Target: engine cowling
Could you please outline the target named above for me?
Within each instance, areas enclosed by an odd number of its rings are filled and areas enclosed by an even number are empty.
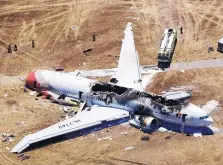
[[[149,116],[145,116],[135,115],[133,119],[130,120],[130,124],[138,128],[140,128],[144,130],[145,131],[147,131],[152,132],[156,130],[158,126],[158,120],[156,118]]]

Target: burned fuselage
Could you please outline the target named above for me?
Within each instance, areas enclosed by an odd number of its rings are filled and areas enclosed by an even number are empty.
[[[142,92],[129,88],[122,87],[107,83],[99,82],[95,82],[90,87],[91,91],[89,95],[85,97],[87,97],[88,103],[93,105],[95,104],[103,106],[110,106],[121,109],[126,110],[127,110],[133,115],[137,115],[152,116],[161,120],[172,121],[176,122],[177,116],[180,113],[181,109],[187,105],[186,103],[183,103],[176,100],[168,100],[163,97],[159,95],[149,93],[145,92]],[[181,120],[178,121],[181,122]]]

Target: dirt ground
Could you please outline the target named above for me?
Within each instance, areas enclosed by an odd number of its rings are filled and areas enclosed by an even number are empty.
[[[92,69],[116,67],[124,28],[128,22],[133,22],[134,34],[136,47],[139,53],[140,65],[157,64],[156,58],[159,44],[164,28],[171,27],[178,29],[178,42],[172,62],[222,58],[223,55],[216,51],[208,53],[207,49],[209,44],[216,50],[217,42],[223,33],[223,9],[222,0],[122,0],[84,0],[57,0],[13,1],[0,1],[0,126],[0,133],[8,132],[17,135],[12,142],[0,143],[0,164],[4,165],[23,164],[43,165],[54,164],[62,164],[67,165],[76,164],[80,165],[89,164],[96,165],[100,164],[119,165],[175,165],[184,164],[203,165],[207,164],[222,165],[223,161],[223,134],[218,134],[197,138],[180,134],[156,132],[150,136],[150,141],[141,141],[142,132],[126,125],[121,125],[103,130],[86,136],[51,145],[35,150],[26,153],[32,157],[28,160],[22,161],[14,154],[10,153],[7,147],[12,148],[24,136],[58,122],[60,116],[64,114],[58,105],[52,104],[41,99],[35,100],[35,97],[23,91],[23,84],[16,76],[25,76],[30,70],[43,69],[51,69],[55,66],[62,65],[66,71],[72,71],[76,69]],[[184,72],[174,71],[157,74],[147,90],[157,93],[172,87],[183,86],[193,86],[193,97],[191,101],[197,105],[204,105],[210,100],[220,101],[219,108],[211,114],[214,120],[214,127],[223,128],[223,113],[222,108],[223,94],[223,72],[222,68],[190,70]],[[17,44],[19,50],[11,54],[7,53],[8,44]],[[98,141],[98,138],[111,136],[113,140],[104,140]],[[87,57],[83,51],[92,47],[91,51]],[[184,34],[179,34],[179,29],[182,25]],[[96,41],[92,42],[92,34],[96,34]],[[131,150],[123,150],[127,147],[136,147]],[[170,140],[165,140],[165,136],[172,136]],[[36,47],[32,48],[32,39]],[[8,79],[5,75],[14,77]]]

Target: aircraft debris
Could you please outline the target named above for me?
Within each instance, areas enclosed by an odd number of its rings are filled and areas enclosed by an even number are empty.
[[[23,82],[25,82],[25,78],[23,77],[19,77],[19,81],[20,80]]]
[[[186,133],[186,136],[192,136],[192,134]]]
[[[167,140],[171,139],[171,136],[167,136],[166,135],[165,140]]]
[[[78,26],[74,25],[72,27],[71,25],[71,30],[78,30]]]
[[[9,147],[5,147],[6,150],[10,150],[10,148]]]
[[[68,107],[64,106],[62,107],[63,111],[67,114],[65,117],[65,118],[69,118],[74,116],[78,113],[77,112],[73,107]]]
[[[27,88],[24,87],[24,92],[28,92]]]
[[[129,133],[127,132],[123,132],[119,134],[123,135],[127,135]]]
[[[136,148],[137,147],[130,146],[132,147],[127,147],[123,150],[132,150]]]
[[[141,18],[139,17],[135,17],[129,16],[131,17],[126,17],[127,19],[138,20]]]
[[[25,155],[24,153],[21,154],[20,155],[19,153],[18,158],[21,158],[22,161],[30,158],[30,156],[29,155]]]
[[[80,104],[80,107],[77,113],[79,113],[83,111],[86,106],[87,102],[85,100],[84,102]]]
[[[21,153],[20,155],[19,153],[17,157],[19,158],[25,155],[23,154],[25,153]]]
[[[33,95],[36,93],[36,92],[37,91],[33,91],[28,94]]]
[[[25,122],[24,121],[22,122],[17,122],[16,125],[19,126],[27,126]]]
[[[4,95],[5,99],[8,95],[8,93],[5,93]]]
[[[202,134],[200,133],[193,133],[193,136],[196,137],[201,137],[202,139]]]
[[[89,55],[89,52],[92,51],[92,48],[90,48],[85,50],[82,52],[86,55]]]
[[[9,142],[13,141],[13,138],[16,137],[12,134],[3,133],[2,136],[3,137],[2,142],[6,142],[9,141]]]
[[[169,130],[163,127],[159,127],[158,130],[160,132],[168,132]]]
[[[68,111],[67,107],[64,106],[63,109],[66,114]]]
[[[106,140],[112,140],[112,137],[110,136],[108,137],[98,138],[97,141]]]
[[[63,71],[64,69],[65,68],[61,66],[57,66],[53,69],[55,69],[55,71]]]
[[[142,136],[141,139],[142,141],[146,141],[150,140],[150,137],[148,136]]]

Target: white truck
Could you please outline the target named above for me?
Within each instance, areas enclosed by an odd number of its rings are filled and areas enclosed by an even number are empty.
[[[158,67],[163,69],[164,68],[168,68],[170,65],[177,41],[177,30],[175,29],[165,29],[164,32],[164,34],[161,41],[158,54],[158,59],[157,57],[158,63]]]
[[[218,42],[217,51],[218,51],[223,53],[223,36]]]

